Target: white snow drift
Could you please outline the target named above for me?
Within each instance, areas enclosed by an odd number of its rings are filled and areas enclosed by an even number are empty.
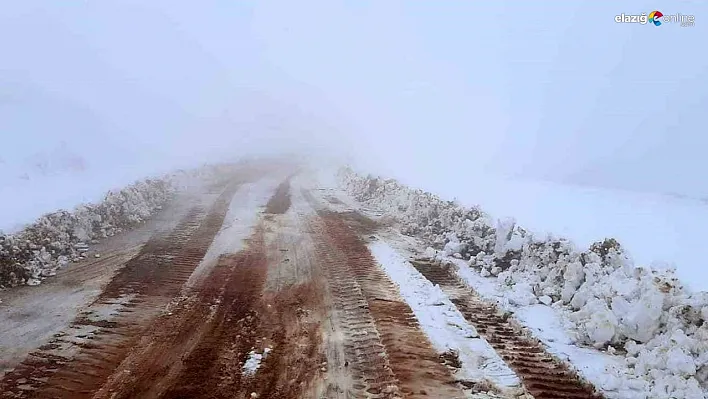
[[[189,171],[180,171],[162,177],[142,180],[122,189],[108,192],[100,203],[79,205],[71,212],[62,210],[44,215],[35,222],[12,234],[4,234],[0,231],[0,288],[25,284],[38,285],[43,278],[55,275],[57,269],[66,266],[69,262],[81,260],[88,250],[90,243],[102,238],[109,237],[142,223],[160,209],[172,196],[176,191],[193,185],[196,180],[203,180],[205,176],[222,176],[228,166],[216,165]]]
[[[609,239],[594,244],[588,249],[580,250],[567,240],[551,236],[538,238],[516,225],[513,220],[495,222],[478,208],[466,208],[423,191],[410,189],[392,180],[361,176],[348,169],[343,169],[339,176],[344,187],[358,200],[366,205],[380,209],[399,222],[404,233],[418,237],[432,247],[432,255],[451,256],[463,259],[482,276],[489,277],[505,295],[502,301],[507,308],[528,306],[543,303],[567,314],[578,344],[591,346],[623,358],[625,376],[618,376],[619,386],[597,384],[609,397],[626,398],[629,391],[637,398],[705,398],[708,380],[708,292],[692,293],[677,280],[674,269],[653,269],[634,266],[617,241]]]

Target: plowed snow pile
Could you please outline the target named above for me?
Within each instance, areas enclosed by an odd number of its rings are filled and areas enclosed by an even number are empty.
[[[633,265],[619,243],[610,238],[584,249],[576,249],[569,240],[553,237],[536,237],[515,224],[514,220],[494,221],[478,208],[466,208],[428,193],[403,186],[395,181],[358,175],[350,169],[344,169],[338,174],[343,187],[360,202],[384,212],[398,222],[403,233],[422,239],[430,248],[427,253],[432,257],[453,257],[466,260],[467,264],[483,277],[488,277],[505,296],[501,301],[505,308],[510,309],[542,303],[551,307],[569,321],[578,345],[590,346],[621,359],[624,366],[600,375],[584,375],[610,398],[705,398],[708,391],[708,292],[693,293],[682,286],[671,269],[656,270]]]
[[[112,236],[122,231],[141,224],[161,208],[173,195],[176,191],[192,185],[208,176],[215,176],[223,172],[225,165],[216,165],[188,171],[180,171],[158,178],[142,180],[122,189],[108,192],[100,203],[79,205],[71,212],[62,210],[45,215],[15,234],[4,234],[0,231],[0,288],[22,285],[38,285],[43,278],[55,275],[57,269],[83,258],[89,244],[99,239]]]

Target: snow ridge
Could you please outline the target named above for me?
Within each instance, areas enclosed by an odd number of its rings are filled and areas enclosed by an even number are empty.
[[[588,249],[579,250],[568,240],[551,236],[537,237],[517,225],[512,218],[495,222],[478,207],[466,208],[452,201],[445,201],[432,194],[404,186],[395,181],[357,174],[349,168],[343,168],[338,175],[342,186],[360,202],[383,211],[385,216],[397,220],[403,233],[417,237],[432,247],[429,256],[453,256],[463,259],[483,277],[488,277],[509,293],[504,299],[507,308],[534,305],[540,302],[566,314],[576,334],[576,344],[591,346],[623,358],[628,374],[621,377],[638,392],[636,398],[705,398],[708,385],[708,292],[692,293],[681,285],[672,269],[654,269],[635,266],[628,255],[616,240],[610,238],[592,245]],[[620,397],[607,391],[608,397]]]
[[[0,288],[12,287],[20,285],[38,285],[44,278],[55,275],[57,269],[66,266],[69,262],[80,260],[88,249],[88,244],[98,239],[112,236],[124,230],[140,225],[162,208],[177,190],[184,189],[207,176],[215,176],[224,171],[225,165],[212,165],[188,171],[181,170],[161,177],[144,179],[119,190],[108,192],[99,204],[80,204],[72,211],[61,210],[41,216],[38,220],[13,234],[3,234],[0,230]]]

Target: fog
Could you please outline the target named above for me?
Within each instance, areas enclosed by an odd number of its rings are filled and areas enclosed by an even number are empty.
[[[4,2],[0,16],[0,159],[3,185],[43,173],[122,173],[125,179],[168,168],[241,157],[294,153],[352,161],[366,169],[408,180],[438,180],[456,184],[473,184],[475,176],[500,176],[703,197],[708,196],[705,119],[708,102],[708,61],[704,42],[708,35],[708,6],[702,1],[642,2],[484,2],[322,1],[318,2],[172,1],[59,2],[53,1]],[[695,14],[695,28],[614,23],[615,14],[651,12],[656,6],[665,14]]]

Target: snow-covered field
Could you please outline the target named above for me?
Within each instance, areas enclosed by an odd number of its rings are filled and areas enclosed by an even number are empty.
[[[513,220],[496,221],[478,208],[467,208],[419,190],[412,190],[394,181],[363,177],[345,169],[340,176],[344,187],[359,201],[369,207],[378,209],[398,221],[403,232],[416,237],[432,247],[427,250],[428,255],[457,266],[458,274],[481,294],[509,310],[555,353],[571,362],[583,376],[612,398],[705,398],[708,390],[708,292],[693,293],[684,288],[671,270],[635,267],[618,241],[609,239],[578,248],[567,240],[533,234],[516,225]]]
[[[697,249],[703,246],[704,237],[708,237],[708,203],[704,200],[684,198],[668,195],[569,185],[546,182],[507,179],[494,176],[464,176],[463,180],[451,182],[449,178],[416,178],[405,182],[448,199],[455,199],[463,205],[469,207],[477,205],[496,218],[514,217],[520,225],[538,234],[550,233],[569,238],[577,245],[584,247],[608,237],[616,238],[637,265],[649,266],[653,263],[668,263],[676,266],[678,275],[684,283],[696,290],[708,291],[708,264]]]
[[[19,198],[23,195],[30,195],[21,201],[17,200],[4,202],[0,208],[14,210],[23,215],[17,204],[28,204],[27,209],[34,212],[46,205],[33,204],[35,198],[54,205],[53,212],[45,214],[32,223],[13,230],[10,234],[0,232],[0,288],[24,284],[33,285],[39,284],[42,279],[56,274],[56,269],[83,258],[91,243],[99,239],[112,236],[124,230],[140,224],[161,209],[176,191],[190,188],[220,174],[226,166],[219,165],[172,173],[155,178],[142,180],[122,188],[104,193],[100,201],[83,202],[84,199],[94,199],[93,193],[98,186],[86,186],[75,195],[61,195],[62,192],[78,189],[76,185],[56,188],[58,192],[51,191],[42,193],[15,192],[11,198]],[[56,210],[56,206],[65,206],[73,211]],[[6,226],[9,220],[19,220],[13,218],[2,220]],[[60,184],[62,180],[58,179],[53,184]]]
[[[7,233],[17,232],[43,215],[61,209],[72,209],[80,204],[101,202],[108,191],[118,191],[136,182],[149,178],[156,180],[184,181],[187,175],[207,173],[213,167],[201,166],[191,167],[180,173],[175,172],[176,168],[138,166],[95,169],[48,172],[44,174],[34,174],[22,173],[27,179],[16,177],[24,169],[12,168],[8,165],[0,165],[0,231]]]

